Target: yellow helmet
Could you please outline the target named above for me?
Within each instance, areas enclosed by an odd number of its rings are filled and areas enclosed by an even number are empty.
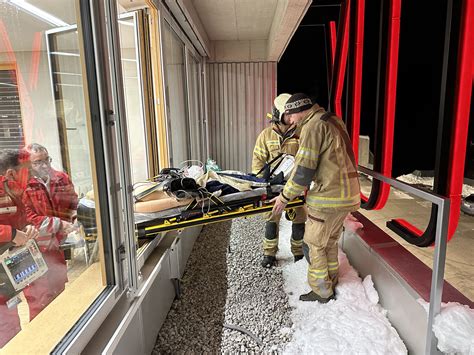
[[[291,96],[291,95],[287,93],[285,93],[278,95],[274,100],[274,104],[272,108],[272,113],[267,115],[271,120],[271,121],[279,123],[283,123],[282,120],[285,110],[285,105],[288,100]]]

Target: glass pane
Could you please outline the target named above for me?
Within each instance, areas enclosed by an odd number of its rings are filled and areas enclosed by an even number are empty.
[[[75,25],[77,11],[74,0],[31,0],[27,2],[0,2],[0,211],[0,348],[8,353],[49,353],[77,321],[105,287],[102,261],[101,236],[96,227],[96,213],[99,201],[92,191],[95,178],[95,169],[93,165],[93,148],[83,85],[83,58]]]
[[[61,167],[70,173],[71,178],[75,183],[80,194],[86,194],[92,187],[92,179],[88,138],[85,116],[86,116],[83,93],[81,60],[78,45],[78,36],[76,28],[49,34],[50,59],[52,70],[52,78],[55,101],[60,143],[61,143]]]
[[[192,159],[199,160],[205,162],[205,157],[203,156],[202,141],[203,143],[201,117],[200,108],[200,89],[199,85],[200,81],[200,62],[191,55],[188,55],[188,78],[189,112],[190,135],[191,139],[191,155]]]
[[[145,118],[143,112],[143,98],[141,85],[140,68],[137,39],[137,24],[132,14],[125,17],[121,17],[118,22],[119,24],[123,77],[125,98],[126,112],[130,149],[130,153],[132,172],[132,178],[134,183],[146,180],[148,175],[147,147],[145,129]]]
[[[170,165],[176,167],[182,162],[191,158],[188,144],[189,130],[187,116],[185,81],[184,52],[184,45],[175,32],[171,29],[170,25],[165,22],[163,36],[164,37],[163,46],[165,66],[166,84],[166,91],[168,122],[168,132],[170,139]]]

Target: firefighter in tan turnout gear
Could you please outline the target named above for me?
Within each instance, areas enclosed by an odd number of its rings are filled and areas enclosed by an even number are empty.
[[[295,156],[298,150],[299,144],[299,135],[300,129],[293,125],[288,125],[284,117],[284,105],[291,95],[287,94],[281,94],[275,98],[272,115],[271,126],[264,129],[257,138],[256,144],[253,152],[252,171],[255,175],[261,173],[265,166],[277,164],[284,154]],[[261,264],[263,267],[270,268],[275,264],[278,247],[279,223],[282,213],[272,214],[271,212],[265,215],[266,220],[265,233],[263,244],[264,256]],[[299,260],[303,257],[303,250],[302,248],[303,238],[307,216],[305,207],[301,207],[289,212],[293,217],[292,224],[291,249],[295,262]]]
[[[325,303],[334,298],[334,290],[338,277],[338,240],[342,232],[344,220],[349,213],[358,209],[360,205],[360,188],[357,170],[349,136],[342,120],[312,102],[306,94],[295,94],[290,97],[285,105],[285,118],[291,124],[295,124],[301,128],[300,146],[296,156],[295,167],[282,193],[274,199],[273,213],[278,216],[289,201],[302,194],[305,189],[310,187],[306,197],[306,204],[308,208],[308,218],[304,238],[305,255],[309,250],[307,257],[309,264],[307,278],[312,291],[299,297],[301,301],[317,301]]]

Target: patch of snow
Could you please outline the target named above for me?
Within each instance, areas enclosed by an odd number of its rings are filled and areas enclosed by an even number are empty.
[[[377,305],[379,301],[379,297],[377,291],[375,290],[371,275],[367,275],[364,279],[362,283],[368,300],[373,304]]]
[[[434,183],[434,178],[432,177],[420,177],[413,174],[405,174],[407,175],[402,175],[396,178],[399,180],[406,183],[413,184],[419,184],[426,185],[432,187],[433,187]],[[462,196],[465,197],[474,194],[474,186],[466,185],[468,184],[463,184],[462,192]]]
[[[443,352],[449,354],[470,355],[474,354],[474,310],[465,305],[460,304],[456,302],[450,302],[441,304],[441,313],[435,317],[433,327],[434,334],[438,340],[438,348]],[[429,303],[423,300],[417,300],[424,308],[427,313],[429,312]]]
[[[338,285],[336,287],[336,300],[332,300],[326,304],[299,301],[299,295],[311,291],[306,278],[308,264],[304,258],[293,264],[290,248],[291,223],[282,218],[280,225],[280,250],[276,258],[283,261],[283,274],[285,282],[284,288],[289,298],[289,304],[293,309],[291,317],[293,322],[294,334],[292,339],[285,349],[284,353],[291,354],[301,353],[308,354],[407,354],[407,350],[403,342],[386,317],[386,312],[378,303],[378,294],[374,287],[371,277],[367,276],[363,282],[354,268],[350,265],[346,256],[340,249],[339,253],[340,273]]]

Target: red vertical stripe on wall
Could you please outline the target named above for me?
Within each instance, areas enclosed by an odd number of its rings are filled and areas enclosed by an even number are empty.
[[[335,112],[338,117],[342,117],[342,111],[341,100],[343,92],[344,84],[345,72],[347,60],[348,44],[349,31],[350,15],[350,0],[347,0],[347,15],[345,19],[344,23],[342,23],[343,29],[342,49],[341,54],[340,68],[336,82],[335,103]]]
[[[470,0],[465,0],[463,3],[463,16],[458,59],[458,67],[453,128],[452,144],[450,154],[450,168],[448,184],[448,191],[451,202],[450,214],[448,232],[448,239],[451,239],[457,227],[460,214],[460,209],[462,190],[464,177],[465,159],[467,146],[472,90],[472,76],[470,75],[474,67],[474,1]]]
[[[330,36],[331,56],[331,63],[332,61],[331,67],[335,66],[334,65],[334,63],[336,48],[336,40],[337,36],[336,31],[336,25],[335,21],[330,21],[329,24]]]
[[[29,80],[29,89],[31,90],[37,88],[38,74],[39,70],[39,65],[41,52],[42,36],[42,32],[36,32],[34,36],[31,60],[31,66]]]
[[[363,69],[363,52],[364,30],[364,22],[365,0],[358,0],[357,5],[357,12],[354,16],[356,20],[356,33],[354,47],[354,90],[352,94],[353,95],[352,118],[352,129],[351,136],[356,163],[358,160],[358,153],[360,129],[361,96],[362,79]]]
[[[396,95],[397,82],[399,43],[400,29],[401,0],[392,0],[390,10],[389,39],[389,52],[387,58],[388,77],[386,83],[385,114],[384,112],[385,125],[383,143],[382,167],[381,172],[384,176],[391,177],[393,150],[394,130]],[[375,209],[383,208],[388,198],[391,187],[383,182],[378,200],[374,208]]]

